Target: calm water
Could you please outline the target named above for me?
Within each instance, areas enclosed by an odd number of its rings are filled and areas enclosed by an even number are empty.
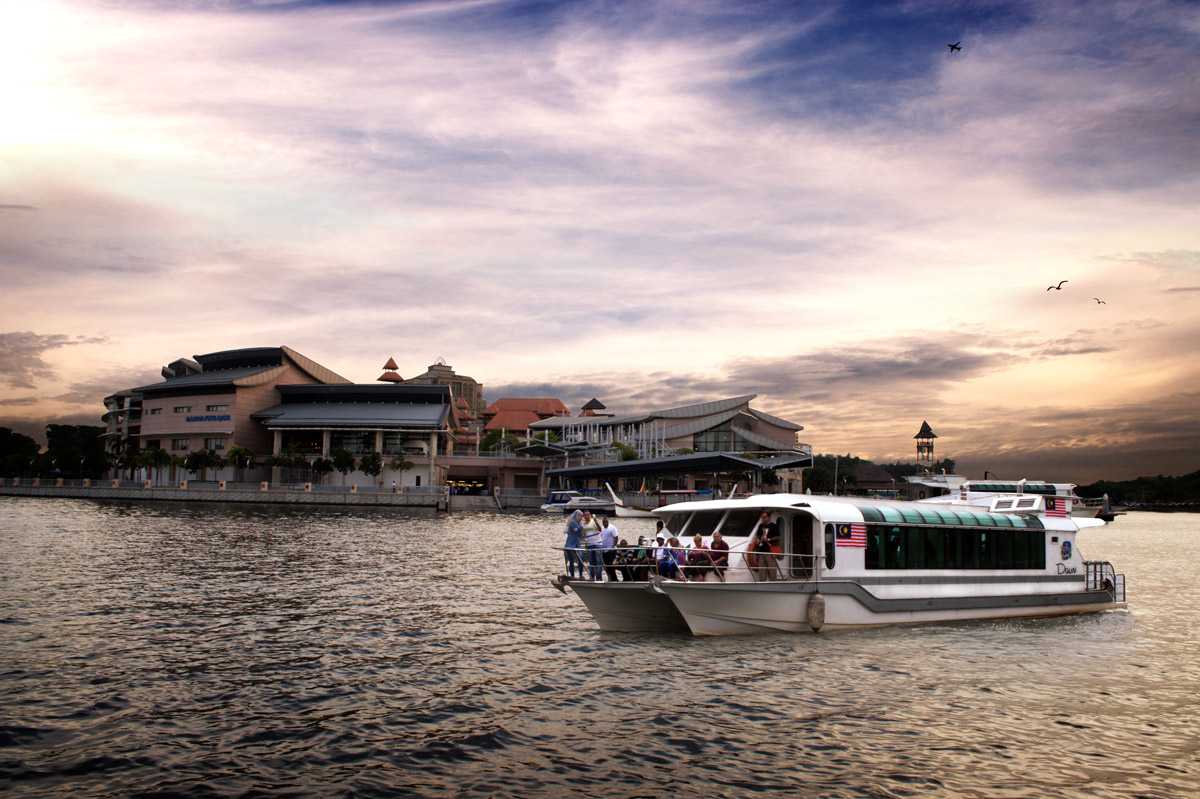
[[[256,510],[0,498],[0,788],[24,795],[526,795],[796,794],[899,796],[939,793],[973,796],[1184,796],[1200,794],[1200,516],[1141,514],[1080,538],[1086,557],[1113,560],[1128,576],[1131,611],[1059,620],[951,625],[824,635],[718,639],[598,634],[576,598],[550,589],[562,521],[556,517],[473,515],[415,519],[377,511]]]

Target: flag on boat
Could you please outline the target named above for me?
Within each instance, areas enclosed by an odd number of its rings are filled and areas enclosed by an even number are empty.
[[[1045,497],[1045,515],[1053,517],[1065,518],[1070,515],[1069,500],[1064,497],[1052,496]]]
[[[861,523],[850,523],[848,524],[840,524],[837,528],[836,545],[842,547],[851,547],[866,548],[866,525]]]

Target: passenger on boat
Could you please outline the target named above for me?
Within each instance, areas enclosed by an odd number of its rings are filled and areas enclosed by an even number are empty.
[[[602,559],[609,582],[616,582],[618,578],[615,566],[616,547],[618,538],[618,530],[605,516],[601,521],[602,528],[601,535]]]
[[[576,568],[580,579],[585,577],[584,562],[580,551],[583,544],[583,537],[584,533],[582,521],[583,517],[583,511],[577,510],[569,516],[565,531],[564,554],[569,578],[576,578]]]
[[[723,538],[720,532],[714,532],[709,546],[710,554],[713,566],[713,570],[719,580],[724,581],[724,574],[729,564],[729,544]]]
[[[707,572],[713,568],[713,562],[703,544],[703,537],[698,533],[693,536],[693,544],[687,553],[687,565],[684,569],[685,579],[696,581],[704,581]]]
[[[663,539],[659,537],[659,546],[657,550],[657,569],[659,575],[671,579],[677,578],[679,574],[679,559],[670,545],[678,543],[676,538],[672,538],[664,545]]]
[[[655,564],[654,555],[654,551],[644,537],[639,536],[637,549],[634,553],[634,562],[637,564],[634,570],[634,576],[636,581],[647,581],[651,569]]]
[[[603,537],[602,530],[598,522],[594,520],[588,512],[584,511],[583,523],[585,531],[585,541],[587,549],[589,568],[589,579],[593,581],[603,581]]]

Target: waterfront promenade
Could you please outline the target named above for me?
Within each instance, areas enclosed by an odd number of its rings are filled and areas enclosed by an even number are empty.
[[[0,496],[95,499],[101,500],[193,502],[329,506],[384,507],[440,512],[483,510],[527,511],[537,510],[544,499],[541,493],[515,490],[500,491],[498,495],[451,495],[445,487],[400,487],[395,493],[389,488],[374,488],[354,486],[256,483],[252,482],[183,482],[173,485],[147,485],[133,481],[109,480],[68,480],[20,478],[0,478]]]

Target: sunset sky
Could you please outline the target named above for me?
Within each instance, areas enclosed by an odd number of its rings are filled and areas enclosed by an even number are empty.
[[[558,395],[574,408],[593,395],[621,411],[757,392],[757,406],[801,423],[815,450],[883,459],[909,457],[922,418],[939,433],[938,454],[956,457],[965,473],[1085,481],[1200,469],[1200,5],[1183,3],[962,3],[492,2],[0,2],[0,423],[28,431],[54,419],[98,423],[104,394],[151,380],[168,360],[228,348],[285,344],[354,380],[373,381],[389,354],[408,378],[439,357],[485,384],[487,395]]]

